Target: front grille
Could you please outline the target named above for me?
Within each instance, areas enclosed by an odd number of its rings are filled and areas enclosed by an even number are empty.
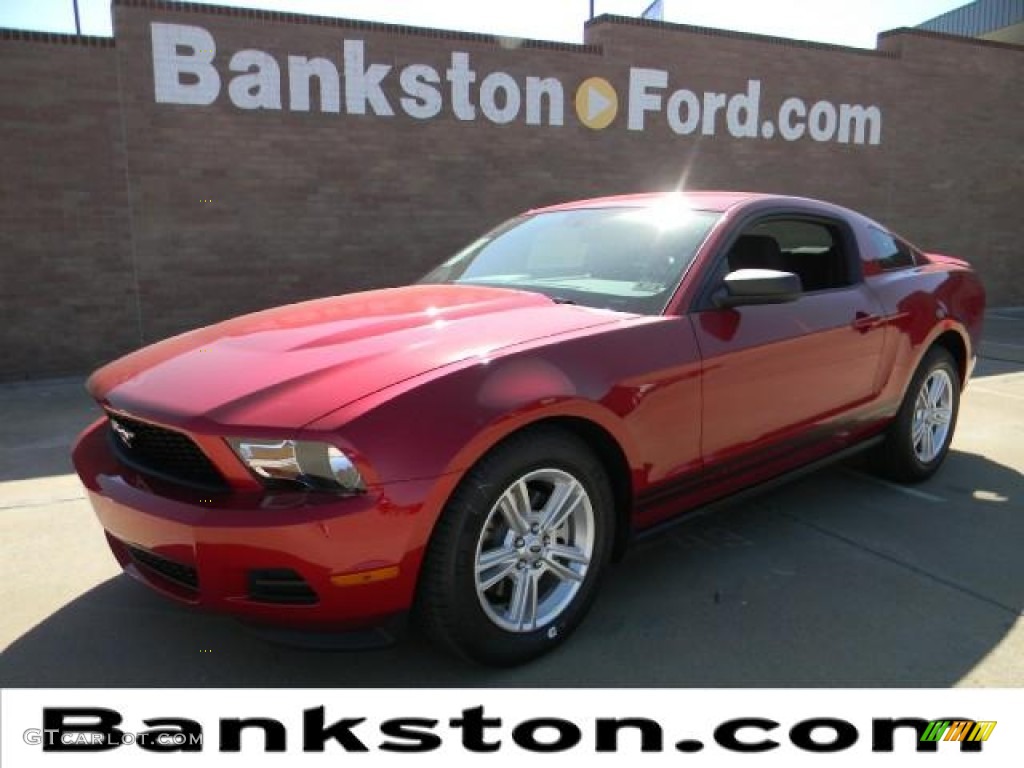
[[[303,578],[291,569],[261,569],[248,572],[248,598],[253,601],[267,603],[305,605],[318,603],[317,595]]]
[[[197,570],[193,567],[162,557],[152,552],[129,545],[125,545],[126,549],[137,564],[180,586],[193,591],[198,591],[199,584]]]
[[[221,490],[227,487],[224,478],[209,459],[190,438],[179,432],[126,417],[119,414],[110,414],[110,439],[119,457],[127,464],[143,472],[174,481],[213,490]]]

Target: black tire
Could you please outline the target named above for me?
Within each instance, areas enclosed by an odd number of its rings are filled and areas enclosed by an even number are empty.
[[[603,466],[582,440],[568,431],[540,426],[512,436],[490,451],[468,472],[448,502],[434,530],[423,563],[415,612],[420,627],[438,644],[478,663],[496,666],[511,666],[524,663],[557,647],[575,630],[592,604],[599,581],[610,559],[615,516],[613,494]],[[564,579],[543,564],[505,561],[499,568],[516,568],[489,590],[478,594],[478,587],[488,580],[478,575],[477,558],[483,550],[524,553],[524,548],[515,549],[524,536],[517,535],[496,505],[520,479],[533,478],[522,486],[530,489],[528,507],[532,510],[558,507],[543,500],[545,472],[561,483],[563,475],[579,484],[551,485],[546,499],[554,499],[555,487],[570,489],[577,499],[582,488],[587,500],[565,505],[575,510],[561,532],[588,533],[592,553],[586,565],[569,565],[584,570],[576,579]],[[513,595],[521,578],[532,579],[534,617],[545,602],[564,603],[550,621],[534,627],[527,626],[512,630],[498,625],[501,591],[506,590],[508,615],[513,615]],[[505,536],[503,545],[494,545],[495,537]],[[555,589],[563,590],[557,600],[553,597]],[[547,532],[528,530],[525,536]],[[549,557],[546,538],[543,557]],[[567,541],[560,537],[552,546]],[[545,589],[550,599],[541,600]]]
[[[929,349],[912,378],[900,408],[894,421],[887,430],[885,442],[875,451],[873,464],[877,471],[895,481],[906,483],[916,483],[926,480],[936,472],[946,457],[955,429],[958,415],[961,386],[960,374],[952,355],[943,347],[936,346]],[[932,451],[924,451],[925,457],[921,456],[922,451],[914,436],[915,414],[923,386],[935,374],[940,376],[944,373],[949,383],[951,414],[946,432],[932,457],[926,458]]]

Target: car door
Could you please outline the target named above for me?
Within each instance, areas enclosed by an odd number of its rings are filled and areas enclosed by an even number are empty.
[[[883,335],[881,321],[882,309],[862,280],[854,235],[843,220],[800,214],[774,214],[745,223],[734,238],[726,241],[715,262],[704,295],[691,315],[702,359],[702,450],[706,483],[750,484],[830,452],[848,443],[861,415],[868,410],[876,394]],[[763,268],[794,272],[800,277],[803,291],[796,300],[785,303],[722,307],[714,305],[725,274],[743,268]]]

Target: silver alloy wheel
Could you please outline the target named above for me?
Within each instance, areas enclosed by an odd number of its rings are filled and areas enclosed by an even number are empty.
[[[953,385],[947,370],[938,367],[927,376],[920,389],[915,402],[911,440],[915,454],[919,461],[926,464],[934,460],[941,452],[945,444],[949,431],[953,413]]]
[[[555,621],[571,603],[582,585],[592,560],[595,538],[595,519],[591,500],[582,484],[570,473],[555,468],[544,468],[528,472],[508,486],[489,512],[476,547],[474,570],[477,596],[486,615],[498,628],[517,633],[532,632]]]

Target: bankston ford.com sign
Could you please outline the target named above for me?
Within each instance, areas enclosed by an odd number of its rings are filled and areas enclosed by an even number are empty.
[[[567,85],[557,77],[540,75],[517,78],[503,71],[477,72],[468,53],[453,51],[444,69],[420,62],[399,68],[374,61],[364,40],[341,40],[341,65],[328,58],[288,55],[283,62],[263,50],[249,49],[233,52],[225,73],[214,64],[218,44],[209,30],[197,26],[151,23],[155,99],[158,103],[209,106],[225,95],[238,109],[310,112],[316,91],[319,112],[392,118],[400,112],[415,120],[429,120],[449,111],[457,120],[470,122],[482,119],[500,125],[518,122],[533,126],[562,127],[566,122]],[[818,100],[812,103],[794,95],[784,99],[776,110],[762,104],[761,80],[749,78],[745,92],[731,94],[672,87],[667,70],[630,67],[626,94],[620,94],[605,77],[589,77],[577,85],[571,101],[576,117],[582,125],[599,132],[609,127],[623,108],[627,130],[640,132],[660,121],[677,135],[729,136],[740,139],[831,142],[860,145],[880,145],[883,115],[878,107]],[[388,98],[395,80],[402,97]]]

